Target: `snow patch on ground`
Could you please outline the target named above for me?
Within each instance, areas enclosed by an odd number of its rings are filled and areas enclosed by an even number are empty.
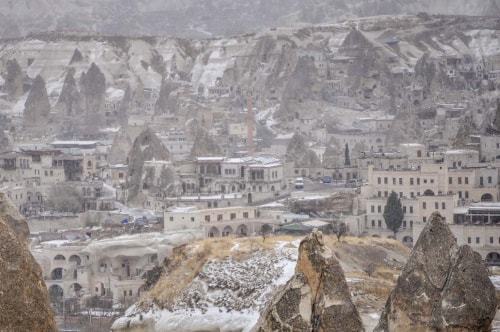
[[[287,283],[294,274],[300,240],[291,242],[283,241],[278,242],[273,250],[264,251],[258,255],[253,255],[246,260],[235,260],[231,258],[212,260],[206,263],[190,286],[177,300],[173,311],[160,310],[153,304],[147,311],[143,311],[134,305],[119,319],[113,325],[113,329],[126,326],[138,326],[151,328],[157,332],[169,331],[186,332],[196,331],[200,329],[207,330],[232,331],[250,331],[259,319],[261,311],[278,289]],[[239,246],[236,241],[232,251],[238,251]]]

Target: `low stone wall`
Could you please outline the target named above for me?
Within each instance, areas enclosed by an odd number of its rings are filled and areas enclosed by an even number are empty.
[[[78,215],[72,216],[48,216],[31,218],[27,220],[28,225],[30,233],[47,232],[60,230],[67,229],[72,229],[86,227],[81,221]]]

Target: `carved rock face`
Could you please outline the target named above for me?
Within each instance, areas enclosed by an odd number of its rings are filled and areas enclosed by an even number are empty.
[[[29,233],[27,225],[16,209],[4,194],[0,194],[0,281],[0,331],[57,331],[53,317],[46,286],[42,278],[41,270],[29,251],[27,245],[27,237]]]
[[[496,308],[495,290],[488,276],[479,254],[473,252],[469,246],[458,247],[453,234],[440,215],[435,211],[421,234],[414,248],[410,257],[402,271],[395,288],[390,295],[375,331],[488,331],[495,314]]]
[[[331,250],[324,245],[321,232],[314,231],[302,241],[299,248],[299,255],[295,275],[285,288],[275,299],[264,315],[258,328],[259,332],[275,331],[364,331],[363,325],[358,312],[351,299],[350,292],[341,267]]]

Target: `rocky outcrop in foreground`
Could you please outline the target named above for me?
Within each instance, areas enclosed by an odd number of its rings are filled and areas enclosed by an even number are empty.
[[[299,248],[299,256],[294,276],[288,283],[283,291],[277,295],[271,305],[265,312],[256,330],[260,332],[279,331],[364,331],[362,321],[356,308],[352,301],[349,289],[342,269],[330,248],[324,245],[321,232],[314,231],[302,241]]]
[[[488,276],[479,254],[475,252],[467,245],[460,247],[455,243],[455,238],[439,213],[435,212],[431,216],[430,220],[422,232],[414,248],[410,257],[402,271],[395,288],[390,295],[375,332],[406,331],[491,331],[491,324],[496,311],[495,289]]]
[[[23,218],[4,194],[0,192],[0,316],[0,331],[37,331],[44,332],[57,331],[49,301],[47,289],[43,281],[41,270],[29,251],[27,245],[27,237],[29,233],[27,225]]]

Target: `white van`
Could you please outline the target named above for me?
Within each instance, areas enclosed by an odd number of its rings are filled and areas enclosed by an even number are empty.
[[[303,189],[304,187],[304,182],[303,178],[299,177],[297,179],[296,177],[295,184],[295,189]]]

